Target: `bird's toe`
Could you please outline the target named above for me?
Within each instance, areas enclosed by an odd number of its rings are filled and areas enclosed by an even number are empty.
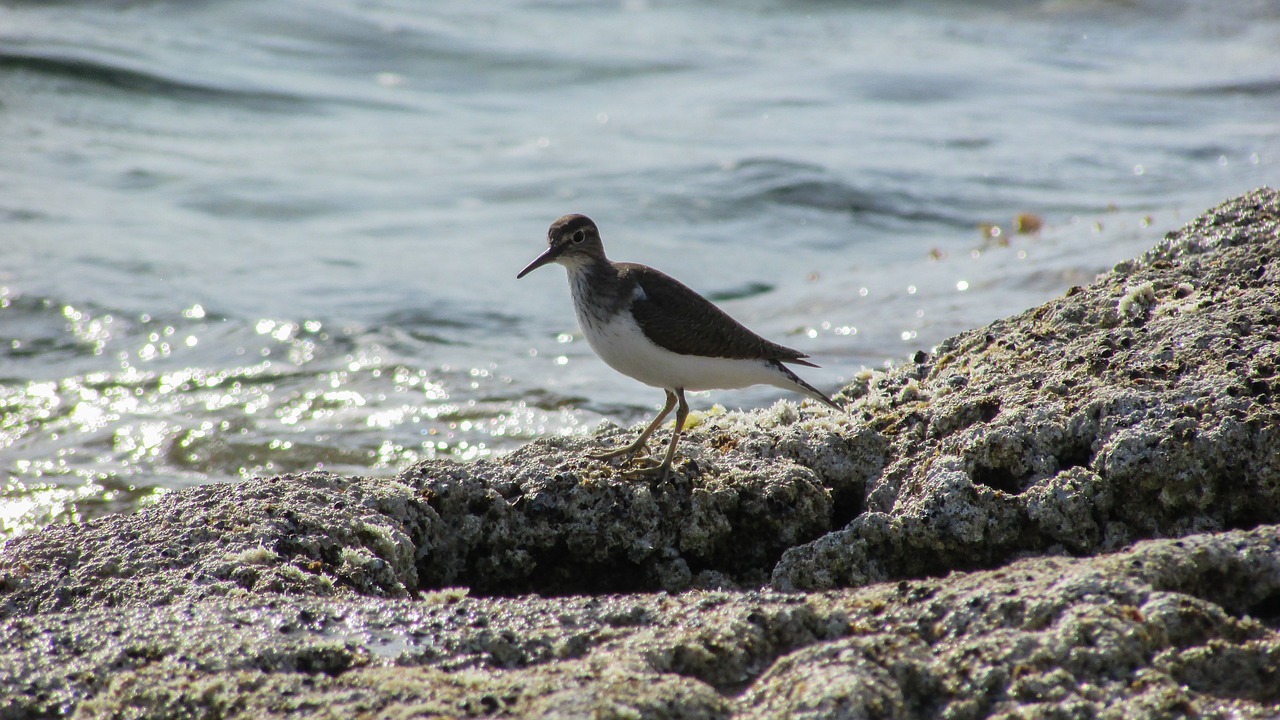
[[[629,445],[607,451],[595,453],[587,453],[586,457],[597,460],[608,460],[619,457],[638,458],[647,457],[648,452],[645,444],[639,445]]]
[[[653,478],[665,479],[671,471],[671,463],[655,461],[651,458],[641,458],[634,462],[632,467],[622,472],[620,476],[626,479]]]
[[[621,457],[628,456],[629,452],[624,448],[611,451],[607,451],[595,453],[587,453],[586,456],[591,459],[601,461],[609,461]]]

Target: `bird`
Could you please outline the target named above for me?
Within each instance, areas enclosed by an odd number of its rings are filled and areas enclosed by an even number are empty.
[[[548,264],[557,263],[566,268],[576,317],[588,345],[611,368],[644,384],[665,390],[665,404],[659,413],[631,444],[587,456],[602,461],[625,456],[633,468],[623,476],[657,475],[663,479],[669,474],[689,409],[684,391],[741,388],[763,383],[800,393],[837,410],[843,410],[833,400],[797,375],[787,365],[818,367],[802,352],[768,340],[756,334],[700,294],[663,272],[641,264],[608,260],[597,224],[583,214],[568,214],[554,221],[547,232],[547,249],[517,274],[517,280]],[[661,462],[647,456],[647,441],[675,407],[675,428]]]

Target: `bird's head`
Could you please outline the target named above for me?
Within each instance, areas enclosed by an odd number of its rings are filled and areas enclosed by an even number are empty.
[[[571,269],[592,264],[605,258],[603,246],[597,226],[590,218],[580,214],[570,214],[557,219],[550,227],[547,234],[548,248],[517,275],[518,279],[538,268],[554,262]]]

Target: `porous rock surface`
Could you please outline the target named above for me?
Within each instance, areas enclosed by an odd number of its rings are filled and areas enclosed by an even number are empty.
[[[17,615],[0,623],[0,718],[51,717],[72,711],[80,717],[159,718],[220,717],[547,717],[722,718],[735,717],[950,718],[1269,718],[1280,710],[1280,539],[1273,527],[1139,543],[1133,550],[1086,559],[1030,557],[993,570],[818,593],[729,591],[557,597],[481,598],[458,591],[432,591],[412,600],[352,596],[320,597],[240,590],[222,597]]]
[[[1264,188],[1213,209],[1143,257],[1038,308],[959,336],[887,373],[870,374],[840,396],[849,413],[783,403],[757,413],[711,416],[687,434],[676,475],[660,483],[622,480],[611,465],[584,458],[586,450],[625,441],[633,431],[539,441],[499,460],[469,464],[426,462],[390,480],[306,474],[183,490],[135,514],[51,528],[10,541],[0,553],[0,717],[548,716],[553,717],[1276,717],[1280,712],[1280,452],[1275,405],[1280,324],[1280,195]]]
[[[860,394],[852,415],[889,439],[885,470],[866,489],[864,511],[842,530],[787,551],[771,576],[778,588],[818,589],[994,565],[1029,552],[1062,552],[1084,555],[1121,548],[1141,538],[1166,537],[1280,522],[1280,335],[1280,204],[1274,191],[1262,190],[1218,207],[1169,237],[1139,260],[1123,263],[1091,285],[1016,316],[955,337],[896,372],[878,375],[847,393]]]

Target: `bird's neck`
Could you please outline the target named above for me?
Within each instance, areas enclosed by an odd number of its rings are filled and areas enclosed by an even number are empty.
[[[627,290],[617,267],[604,258],[585,264],[567,268],[574,303],[581,318],[583,312],[588,312],[600,317],[608,317],[625,308],[630,299],[630,294]]]

